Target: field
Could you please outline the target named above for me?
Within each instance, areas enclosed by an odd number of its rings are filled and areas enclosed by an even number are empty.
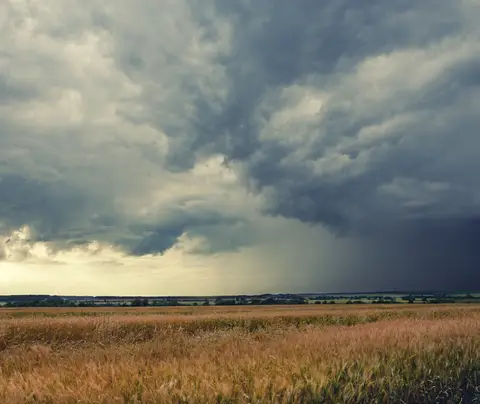
[[[480,305],[449,305],[379,305],[373,306],[321,305],[238,307],[108,308],[70,309],[0,309],[0,403],[307,403],[384,403],[450,403],[480,402]]]

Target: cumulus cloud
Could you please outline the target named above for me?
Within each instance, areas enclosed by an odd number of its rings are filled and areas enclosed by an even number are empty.
[[[212,153],[192,160],[189,144],[193,121],[198,118],[196,103],[200,98],[212,106],[222,98],[222,66],[216,61],[228,48],[228,25],[215,17],[214,9],[207,6],[197,10],[186,2],[145,2],[141,8],[127,2],[114,3],[53,1],[45,2],[6,2],[2,7],[1,63],[0,76],[2,99],[0,106],[0,223],[5,233],[28,224],[37,240],[56,241],[58,245],[84,243],[94,240],[121,246],[135,254],[163,251],[171,247],[186,229],[242,221],[249,209],[246,193],[236,185],[235,174],[222,165],[222,157]]]
[[[285,5],[280,13],[271,12],[279,20],[276,25],[278,35],[262,36],[272,40],[263,47],[272,49],[285,30],[291,38],[301,38],[292,50],[286,43],[283,54],[298,52],[310,43],[318,45],[315,52],[308,51],[287,62],[274,65],[284,73],[279,83],[272,83],[257,100],[249,100],[260,105],[255,111],[256,146],[242,162],[249,182],[269,196],[267,211],[315,223],[322,222],[337,230],[351,230],[391,220],[400,220],[411,216],[420,202],[413,193],[405,192],[401,195],[385,191],[403,183],[423,190],[423,215],[475,215],[478,210],[478,187],[473,184],[478,162],[474,150],[478,150],[478,71],[478,31],[472,18],[478,10],[473,3],[463,2],[456,3],[438,2],[435,8],[416,7],[397,9],[395,1],[390,5],[360,2],[358,6],[344,5],[310,5],[308,16],[327,15],[330,10],[338,15],[323,27],[321,23],[308,25],[309,19],[302,14],[302,24],[295,25],[295,13]],[[307,61],[313,66],[293,69],[289,64],[305,63]],[[427,185],[430,183],[443,183],[443,193]],[[269,71],[270,60],[261,60],[261,70]],[[345,30],[353,30],[356,34],[346,38]],[[366,36],[368,32],[377,32],[376,36]],[[367,29],[365,20],[373,22]]]
[[[301,227],[303,245],[295,244],[291,234],[287,239],[298,262],[311,286],[315,266],[305,246],[310,236],[319,242],[324,265],[331,265],[331,288],[358,284],[354,280],[371,279],[363,287],[399,284],[403,276],[418,274],[416,285],[428,286],[435,267],[439,275],[436,287],[448,286],[454,267],[460,268],[465,286],[478,281],[473,243],[480,204],[480,189],[475,175],[479,168],[480,54],[480,10],[475,0],[379,1],[286,1],[145,1],[140,5],[125,1],[20,1],[3,1],[0,12],[0,232],[17,241],[14,248],[5,243],[0,252],[2,260],[29,261],[33,246],[48,246],[49,258],[97,244],[103,249],[118,252],[117,262],[181,250],[183,255],[204,261],[219,255],[237,257],[256,256],[255,268],[278,265],[267,237],[278,238],[278,232],[263,232],[274,221],[286,233],[294,224]],[[342,254],[324,247],[335,239],[324,231],[344,237],[334,241],[344,249]],[[343,270],[332,254],[355,256]],[[29,229],[28,242],[17,240],[20,229]],[[317,267],[318,286],[328,281]],[[448,260],[437,252],[449,248]],[[289,272],[286,267],[276,274],[281,278]],[[270,257],[268,266],[259,251]]]

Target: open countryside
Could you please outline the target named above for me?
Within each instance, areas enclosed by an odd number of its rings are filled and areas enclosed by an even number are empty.
[[[411,402],[420,403],[473,403],[480,398],[480,306],[475,304],[459,304],[295,305],[184,307],[0,308],[0,402],[11,403],[294,403],[300,402],[329,403]]]

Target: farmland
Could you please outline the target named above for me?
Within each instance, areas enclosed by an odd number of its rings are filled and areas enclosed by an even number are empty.
[[[343,305],[170,307],[26,308],[0,308],[0,402],[11,403],[245,403],[343,402],[347,403],[378,402],[477,402],[480,398],[480,306],[457,303],[453,305]]]

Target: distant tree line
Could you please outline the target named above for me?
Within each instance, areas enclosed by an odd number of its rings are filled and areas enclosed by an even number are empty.
[[[295,295],[265,295],[250,297],[243,296],[229,297],[218,297],[214,299],[206,298],[202,301],[188,302],[173,298],[163,298],[153,299],[141,298],[125,299],[117,298],[111,301],[108,297],[102,298],[95,298],[84,300],[77,300],[56,296],[38,295],[20,296],[6,296],[1,299],[5,307],[157,307],[180,306],[207,306],[211,305],[220,306],[247,305],[287,305],[310,304],[309,300],[301,296]],[[364,295],[319,295],[312,299],[315,304],[334,304],[341,300],[348,304],[391,304],[398,303],[397,298],[392,296]],[[450,296],[445,294],[429,295],[417,295],[411,294],[398,297],[405,303],[416,303],[433,304],[463,302],[480,302],[480,298],[470,294]]]

